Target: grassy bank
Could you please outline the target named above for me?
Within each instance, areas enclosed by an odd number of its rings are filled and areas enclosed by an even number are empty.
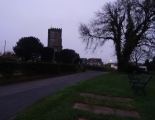
[[[78,110],[73,108],[73,104],[78,102],[80,103],[84,103],[103,106],[109,107],[118,108],[126,110],[136,110],[140,115],[142,120],[152,120],[155,118],[155,114],[153,114],[155,110],[155,94],[154,96],[155,90],[155,77],[152,78],[148,84],[147,83],[146,90],[147,96],[145,97],[141,95],[135,95],[128,82],[128,80],[127,75],[123,74],[115,73],[110,73],[105,75],[94,78],[83,82],[79,82],[79,83],[73,86],[67,88],[54,94],[47,97],[39,101],[26,110],[24,111],[15,118],[15,120],[75,120],[80,117],[85,118],[89,120],[136,120],[136,118],[124,117],[119,116],[115,115],[107,115],[91,113],[92,112]],[[109,96],[114,96],[131,98],[135,101],[129,103],[114,101],[101,100],[91,99],[91,100],[82,96],[80,96],[80,93],[92,93],[100,95]]]

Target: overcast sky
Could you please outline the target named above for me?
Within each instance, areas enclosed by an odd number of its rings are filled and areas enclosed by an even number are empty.
[[[101,58],[103,62],[108,63],[111,59],[114,63],[116,60],[114,54],[113,43],[111,42],[106,43],[103,49],[96,50],[93,54],[91,50],[87,51],[85,51],[85,44],[83,44],[78,31],[78,27],[80,22],[85,23],[89,23],[90,20],[94,17],[94,13],[101,9],[102,6],[106,3],[110,1],[115,1],[113,0],[0,0],[0,53],[4,53],[4,44],[6,39],[6,51],[12,51],[13,46],[15,46],[17,41],[21,38],[24,37],[33,36],[39,38],[42,43],[47,47],[48,29],[52,27],[55,28],[62,28],[62,43],[63,49],[68,48],[68,49],[72,49],[79,53],[81,58]]]

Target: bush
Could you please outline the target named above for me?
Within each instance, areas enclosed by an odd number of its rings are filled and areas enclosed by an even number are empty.
[[[112,68],[108,68],[101,66],[95,66],[85,65],[85,68],[90,70],[103,71],[113,71],[116,70]]]
[[[64,73],[76,72],[77,70],[77,69],[76,65],[70,64],[60,64],[61,72]]]
[[[6,61],[0,61],[0,75],[1,73],[4,77],[9,78],[7,77],[12,77],[14,72],[18,71],[20,67],[18,66],[20,66],[18,62]]]
[[[128,65],[127,73],[134,73],[132,72],[137,71],[135,72],[139,74],[143,73],[147,73],[147,72],[137,66],[133,65]]]
[[[77,71],[76,66],[77,65],[67,64],[57,64],[47,63],[42,63],[26,62],[22,62],[0,61],[0,84],[7,83],[24,80],[30,80],[35,77],[39,77],[49,75],[55,76],[56,75],[64,74],[73,73]]]
[[[20,73],[25,76],[29,76],[46,75],[57,75],[63,73],[68,73],[75,72],[77,71],[76,66],[77,65],[69,64],[58,64],[46,63],[42,63],[26,62],[16,62],[4,61],[0,61],[0,74],[1,74],[6,77],[13,77],[14,73]]]
[[[44,63],[24,63],[23,66],[23,73],[27,75],[56,75],[61,73],[65,73],[76,72],[76,67],[75,65],[65,64],[60,64]]]

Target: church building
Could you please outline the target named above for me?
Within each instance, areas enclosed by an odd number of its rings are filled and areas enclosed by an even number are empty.
[[[58,28],[52,28],[48,29],[48,47],[50,47],[54,49],[54,52],[60,52],[62,49],[62,29]]]

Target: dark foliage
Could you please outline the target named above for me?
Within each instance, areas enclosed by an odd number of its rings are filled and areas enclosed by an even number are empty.
[[[147,59],[144,64],[147,66],[147,70],[150,71],[155,71],[155,55],[152,59],[152,61],[150,61]]]
[[[43,45],[38,38],[32,37],[24,37],[20,39],[19,40],[16,44],[17,45],[13,47],[13,49],[16,55],[20,57],[22,60],[26,61],[30,60],[34,60],[38,58],[40,56],[41,50],[43,47]]]
[[[4,76],[2,77],[9,78],[13,77],[13,73],[19,70],[20,68],[20,67],[19,63],[12,60],[7,60],[3,61],[5,60],[0,60],[0,73]]]
[[[145,73],[146,75],[147,72],[135,65],[131,65],[129,64],[128,66],[127,73],[132,73],[136,72],[136,74],[140,74]]]
[[[61,52],[55,52],[55,57],[54,55],[56,63],[61,63]]]
[[[71,65],[63,64],[57,64],[47,63],[31,62],[20,62],[10,61],[6,61],[0,60],[0,72],[3,76],[3,78],[11,78],[15,77],[12,75],[15,73],[20,73],[24,76],[28,77],[29,76],[33,76],[50,75],[55,75],[72,73],[77,71],[77,69],[76,65],[70,64]]]
[[[147,58],[144,64],[144,65],[148,66],[149,62],[149,60]]]
[[[87,65],[82,66],[86,69],[90,70],[101,71],[107,72],[110,71],[115,71],[115,69],[113,68],[111,68],[103,66],[95,66]]]
[[[44,62],[52,62],[53,61],[54,49],[52,48],[47,47],[43,47],[43,49],[41,51],[41,61]]]
[[[77,53],[76,54],[74,50],[69,49],[65,49],[61,51],[61,57],[62,63],[68,64],[75,63],[73,62],[77,59],[75,58],[79,58],[79,55]]]
[[[69,49],[65,49],[60,52],[56,52],[55,55],[55,60],[57,63],[72,64],[78,64],[80,60],[79,54],[78,54],[73,50]]]

